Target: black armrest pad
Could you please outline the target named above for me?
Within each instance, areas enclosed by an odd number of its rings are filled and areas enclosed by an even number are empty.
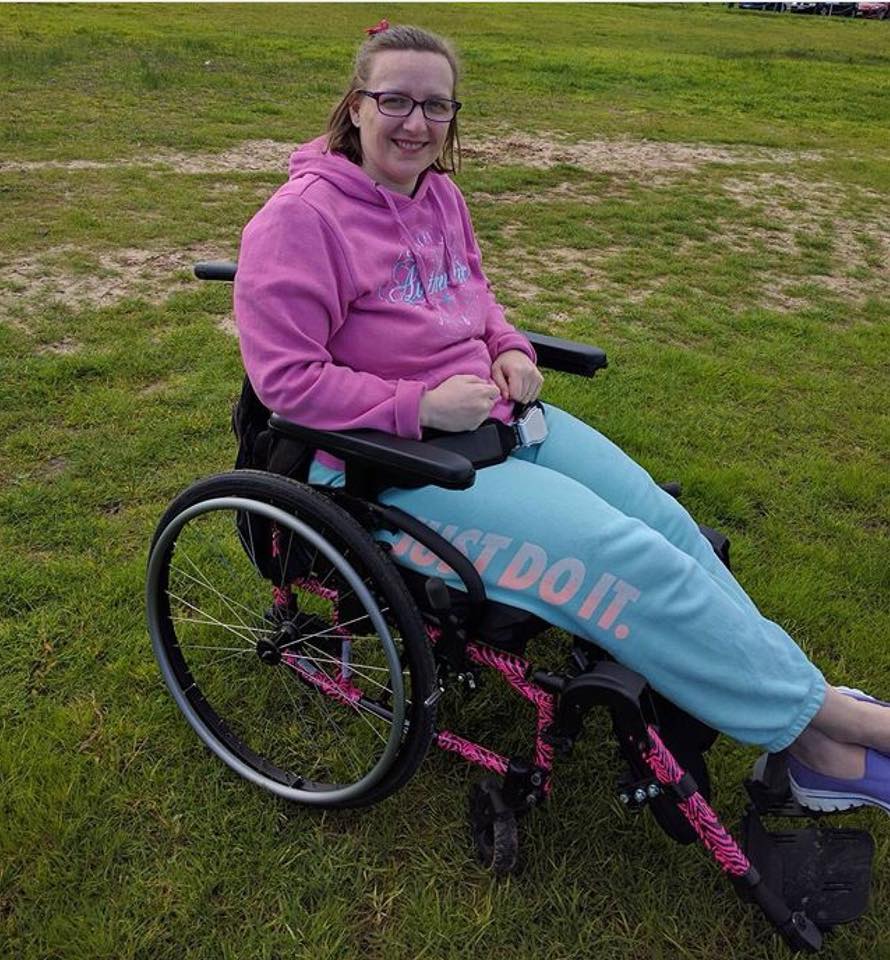
[[[194,271],[196,277],[203,280],[211,280],[234,281],[237,265],[235,261],[203,261],[195,264]]]
[[[607,366],[607,358],[605,352],[597,347],[528,331],[519,331],[528,338],[537,353],[539,365],[542,367],[582,376],[591,377],[599,370]]]
[[[475,482],[475,469],[470,461],[457,453],[415,440],[405,438],[374,430],[326,431],[305,427],[273,414],[269,422],[273,429],[346,461],[353,461],[381,470],[450,489],[466,489]]]

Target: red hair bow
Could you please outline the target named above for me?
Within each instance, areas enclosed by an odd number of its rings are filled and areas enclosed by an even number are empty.
[[[365,29],[366,35],[372,36],[385,31],[389,29],[390,25],[387,19],[383,18],[375,25]]]

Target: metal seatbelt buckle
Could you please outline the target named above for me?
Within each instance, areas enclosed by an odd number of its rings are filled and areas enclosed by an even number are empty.
[[[528,447],[540,444],[547,437],[548,431],[543,407],[540,402],[536,401],[528,407],[513,423],[519,447]]]

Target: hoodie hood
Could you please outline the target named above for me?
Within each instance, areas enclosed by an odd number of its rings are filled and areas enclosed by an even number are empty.
[[[303,145],[291,154],[288,167],[289,179],[293,181],[306,176],[318,176],[329,182],[348,197],[377,205],[388,205],[387,199],[391,200],[397,208],[424,200],[429,188],[430,177],[424,174],[414,195],[410,197],[390,190],[377,183],[359,166],[342,155],[327,150],[327,136],[321,136]]]
[[[319,177],[327,181],[348,197],[377,206],[385,206],[390,210],[399,232],[417,264],[418,277],[426,302],[432,307],[430,296],[430,277],[424,267],[424,259],[418,249],[414,236],[403,220],[400,209],[410,208],[414,204],[424,204],[429,194],[433,216],[445,241],[444,251],[449,287],[453,282],[453,268],[454,258],[447,241],[447,232],[444,227],[441,205],[430,190],[430,176],[424,172],[413,196],[409,197],[391,190],[376,182],[360,167],[342,155],[327,150],[327,136],[321,136],[294,151],[289,160],[289,180],[294,181],[304,177]]]

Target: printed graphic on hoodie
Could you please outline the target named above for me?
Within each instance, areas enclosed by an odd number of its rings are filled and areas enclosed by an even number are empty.
[[[391,268],[389,280],[378,288],[377,294],[379,299],[390,304],[418,305],[427,301],[446,310],[445,314],[439,313],[440,326],[455,320],[468,329],[473,323],[463,312],[457,318],[451,313],[457,300],[454,288],[463,286],[471,276],[469,266],[460,258],[450,253],[446,257],[446,246],[443,236],[435,239],[429,231],[420,231],[411,237],[423,261],[428,259],[422,255],[429,251],[434,259],[432,269],[424,262],[425,270],[420,266],[414,252],[410,249],[403,249]]]

